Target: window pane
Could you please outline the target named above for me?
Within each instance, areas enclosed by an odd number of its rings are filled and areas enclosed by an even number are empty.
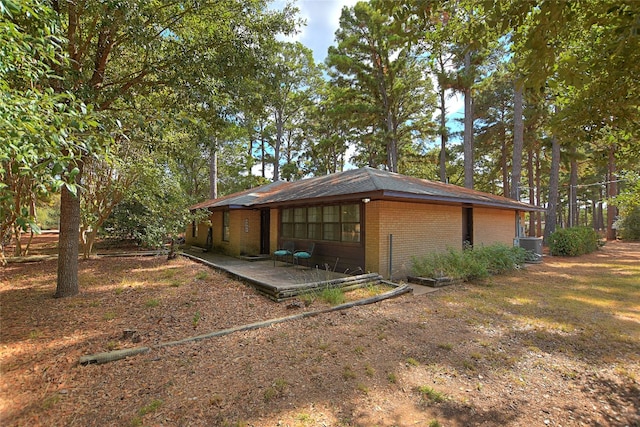
[[[322,224],[316,223],[312,223],[308,224],[308,236],[306,236],[310,239],[317,240],[321,240],[322,238]]]
[[[292,238],[294,233],[293,232],[293,224],[291,223],[283,223],[282,226],[282,235],[283,237]]]
[[[324,223],[323,226],[323,239],[327,240],[340,241],[340,223]]]
[[[342,242],[360,242],[360,223],[342,223]]]
[[[339,213],[340,215],[340,207],[338,206],[327,206],[323,207],[323,222],[328,223],[338,223],[340,220]]]
[[[294,236],[295,238],[306,239],[307,236],[306,231],[306,223],[295,223],[294,226]]]
[[[295,208],[294,213],[294,222],[298,223],[302,223],[306,222],[306,208]]]
[[[354,204],[352,205],[344,205],[340,208],[342,208],[342,222],[360,222],[360,209],[358,204]]]
[[[283,209],[282,212],[282,222],[293,222],[293,209],[289,208],[287,209]]]
[[[229,241],[230,230],[229,227],[229,212],[224,210],[223,215],[223,233],[222,240],[225,241]]]
[[[308,222],[311,223],[317,223],[322,222],[322,208],[320,207],[312,207],[308,208]]]

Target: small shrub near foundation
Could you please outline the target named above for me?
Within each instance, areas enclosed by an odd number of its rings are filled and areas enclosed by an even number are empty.
[[[413,272],[415,276],[434,278],[448,277],[454,279],[470,280],[487,277],[493,274],[501,274],[516,269],[526,261],[527,251],[519,247],[512,247],[502,244],[497,244],[484,247],[482,246],[460,250],[451,249],[442,253],[433,253],[423,257],[413,257]]]

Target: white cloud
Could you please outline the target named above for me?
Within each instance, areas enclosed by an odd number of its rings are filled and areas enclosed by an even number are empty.
[[[294,4],[299,10],[299,16],[306,21],[306,25],[300,29],[299,33],[284,39],[291,41],[299,41],[313,51],[315,61],[319,63],[323,62],[326,56],[328,47],[334,43],[334,38],[335,32],[338,28],[341,11],[344,6],[354,6],[359,0],[299,0]],[[284,0],[278,0],[273,2],[271,7],[274,9],[281,9],[288,3]]]

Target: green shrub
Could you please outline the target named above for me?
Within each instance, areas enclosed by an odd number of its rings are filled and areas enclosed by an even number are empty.
[[[549,241],[550,252],[552,255],[567,256],[577,256],[593,252],[598,248],[599,237],[595,231],[588,227],[571,227],[573,228],[560,229],[551,234]]]
[[[628,213],[620,222],[620,238],[627,240],[640,240],[640,207],[636,207]]]
[[[498,274],[513,270],[524,263],[526,259],[526,250],[518,247],[512,247],[502,244],[496,244],[484,247],[468,248],[462,251],[451,249],[443,253],[435,253],[422,257],[413,257],[413,273],[418,276],[435,278],[444,277],[469,280],[487,277],[492,274]]]

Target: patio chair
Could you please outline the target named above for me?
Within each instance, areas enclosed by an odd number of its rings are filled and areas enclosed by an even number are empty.
[[[306,251],[294,251],[293,255],[294,261],[294,265],[296,262],[299,266],[301,259],[306,260],[307,267],[309,267],[309,261],[313,254],[314,249],[315,247],[315,243],[311,242],[313,243],[310,243]]]
[[[273,253],[274,265],[275,266],[276,259],[281,258],[285,263],[290,256],[293,263],[293,257],[295,250],[294,243],[290,241],[285,241],[283,244],[283,248],[277,250]]]

